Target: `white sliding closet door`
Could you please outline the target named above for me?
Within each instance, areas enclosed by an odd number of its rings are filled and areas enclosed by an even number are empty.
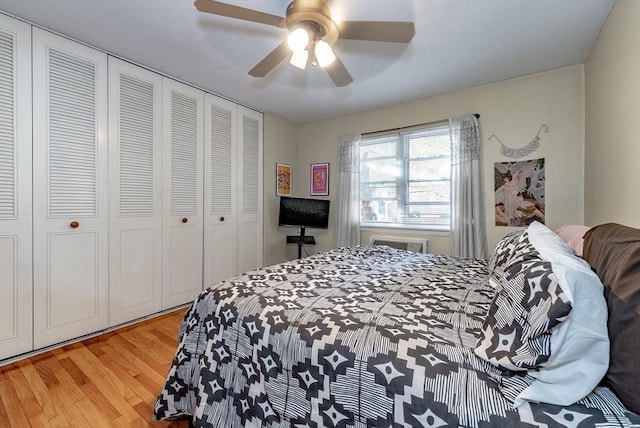
[[[34,201],[33,205],[34,279],[34,346],[39,348],[103,329],[108,325],[108,279],[107,202],[107,58],[105,54],[34,27],[33,32],[33,131]]]
[[[262,266],[262,187],[263,165],[263,114],[239,105],[238,110],[239,125],[238,130],[240,168],[239,179],[240,199],[239,203],[238,246],[237,250],[238,258],[238,268],[240,272],[245,272]]]
[[[114,326],[161,310],[162,241],[161,170],[162,77],[158,74],[109,56],[109,181],[110,185],[109,248],[109,277],[110,325]]]
[[[32,153],[31,118],[31,26],[0,14],[0,360],[31,350],[33,346],[32,337],[32,262],[31,157]]]
[[[204,92],[164,77],[163,82],[163,253],[162,308],[165,309],[192,301],[202,291],[203,223],[203,106]]]
[[[205,209],[204,242],[204,286],[208,287],[220,281],[237,275],[237,230],[237,166],[237,104],[212,95],[207,94],[205,98],[205,156],[204,203]]]

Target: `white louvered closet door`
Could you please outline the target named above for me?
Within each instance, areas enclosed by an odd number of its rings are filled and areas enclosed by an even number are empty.
[[[109,186],[110,190],[109,243],[109,315],[111,327],[158,311],[161,307],[162,241],[161,171],[162,77],[157,74],[109,56]]]
[[[204,92],[164,77],[163,82],[163,264],[162,287],[162,308],[165,309],[189,302],[196,298],[202,289],[203,237],[203,106]]]
[[[238,245],[237,251],[239,271],[245,272],[262,266],[262,187],[263,165],[263,114],[238,105],[238,145],[240,164],[239,182],[240,196],[239,204]]]
[[[31,166],[31,26],[0,14],[0,360],[31,350],[33,345],[32,336],[32,257]]]
[[[205,97],[205,129],[204,200],[205,220],[204,229],[204,286],[207,287],[224,279],[238,275],[236,254],[237,196],[237,104],[212,95],[208,94]]]
[[[107,55],[40,29],[33,28],[33,155],[34,223],[33,227],[34,259],[34,346],[39,348],[103,329],[108,325],[108,251],[107,138]]]

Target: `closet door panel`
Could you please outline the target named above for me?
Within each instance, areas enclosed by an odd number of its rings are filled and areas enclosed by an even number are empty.
[[[161,170],[162,78],[157,74],[117,59],[109,57],[109,162],[110,203],[109,230],[110,241],[109,268],[110,325],[117,325],[159,311],[161,307],[162,243]]]
[[[262,202],[263,148],[263,114],[239,105],[238,109],[239,115],[238,133],[239,143],[238,147],[241,170],[239,176],[240,181],[239,186],[240,192],[238,236],[238,269],[242,272],[262,267]]]
[[[202,264],[201,260],[202,254],[200,250],[195,244],[202,241],[202,237],[201,232],[202,228],[195,224],[187,225],[176,224],[168,226],[168,232],[167,241],[171,246],[170,254],[171,258],[167,265],[167,277],[165,283],[166,287],[164,291],[167,297],[169,302],[173,299],[178,299],[173,303],[169,303],[169,307],[178,304],[184,303],[195,298],[202,289]],[[176,296],[186,295],[186,299],[178,298]]]
[[[140,226],[131,229],[119,228],[114,241],[118,245],[117,254],[113,254],[114,258],[113,264],[118,266],[113,277],[115,284],[110,290],[113,296],[111,300],[111,324],[114,325],[158,311],[160,299],[160,291],[155,282],[160,281],[160,276],[156,271],[161,267],[155,257],[158,253],[156,244],[159,240],[158,233],[153,228]],[[120,318],[117,313],[121,311],[131,312],[131,315]]]
[[[3,347],[0,353],[0,359],[7,356],[11,355],[14,348],[8,345],[9,341],[18,337],[18,333],[17,328],[19,325],[17,318],[19,311],[18,293],[20,289],[18,259],[18,234],[13,235],[3,232],[0,236],[0,277],[4,279],[0,286],[0,311],[3,315],[0,325],[0,340]],[[9,229],[5,225],[3,229]]]
[[[96,284],[100,283],[99,273],[100,259],[101,255],[97,246],[99,241],[97,229],[84,228],[84,232],[68,233],[47,233],[48,240],[47,251],[49,255],[49,270],[47,274],[47,327],[52,328],[65,327],[84,320],[91,320],[100,316],[100,295],[98,287],[87,287],[87,284]]]
[[[0,360],[25,352],[33,349],[32,332],[32,212],[31,208],[32,182],[31,158],[32,154],[31,113],[31,26],[0,14],[0,279]]]
[[[39,348],[103,329],[108,325],[108,297],[107,150],[107,58],[105,54],[34,27],[33,32],[33,87],[34,103],[33,156],[34,220],[33,224],[34,260],[34,347]]]
[[[205,157],[204,204],[205,208],[204,277],[205,287],[238,274],[236,250],[237,230],[237,179],[237,105],[227,100],[207,94],[205,98]]]
[[[163,263],[162,308],[165,309],[192,301],[202,291],[203,229],[203,109],[204,95],[202,91],[166,78],[163,81],[163,237]]]

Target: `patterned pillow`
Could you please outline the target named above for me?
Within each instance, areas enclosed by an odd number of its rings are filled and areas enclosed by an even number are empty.
[[[488,266],[490,274],[489,275],[489,283],[495,288],[499,287],[505,268],[511,257],[514,253],[517,242],[523,234],[524,230],[518,230],[510,233],[503,237],[493,250],[489,259]]]
[[[479,357],[502,369],[518,371],[541,368],[551,355],[551,340],[552,330],[568,316],[572,308],[570,297],[566,295],[560,286],[549,262],[543,260],[531,244],[525,231],[519,238],[501,280],[501,285],[491,305],[483,326],[480,337],[474,350]]]

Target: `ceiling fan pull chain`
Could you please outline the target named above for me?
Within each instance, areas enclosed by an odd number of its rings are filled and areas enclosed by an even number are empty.
[[[544,129],[546,134],[550,131],[546,124],[542,124],[538,132],[534,138],[530,142],[524,146],[517,148],[508,147],[493,133],[487,140],[495,139],[499,142],[500,146],[500,153],[508,157],[513,158],[519,158],[523,157],[532,153],[539,148],[540,144],[540,132]]]

